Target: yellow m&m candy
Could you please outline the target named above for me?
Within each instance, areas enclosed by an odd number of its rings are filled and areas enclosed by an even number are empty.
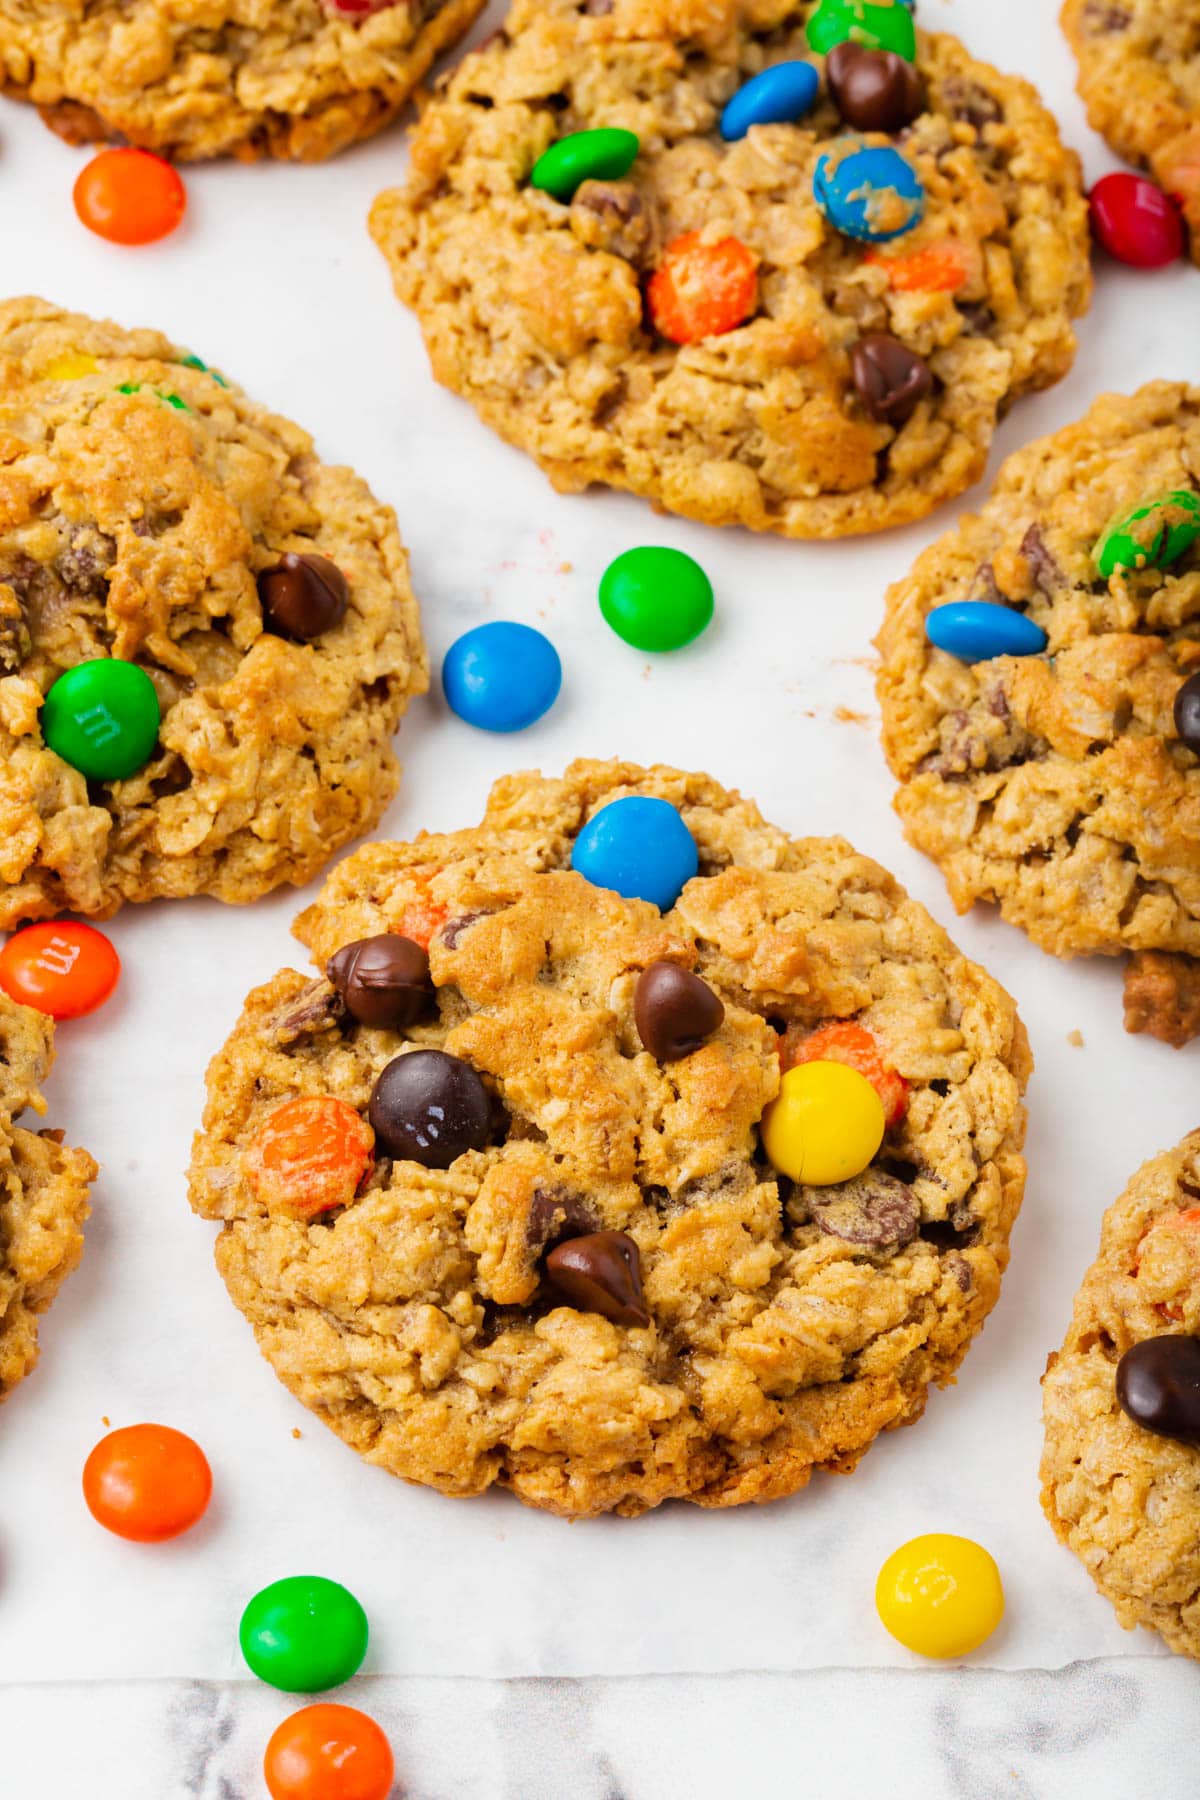
[[[778,1098],[767,1108],[760,1125],[764,1147],[773,1167],[796,1181],[811,1185],[831,1185],[851,1179],[866,1169],[882,1142],[885,1126],[884,1109],[874,1086],[855,1069],[836,1061],[813,1061],[793,1067],[782,1075]]]
[[[995,1631],[1004,1614],[1004,1594],[998,1567],[988,1551],[970,1539],[951,1534],[935,1533],[918,1536],[900,1547],[884,1563],[877,1580],[875,1597],[878,1614],[888,1632],[907,1648],[928,1658],[949,1659],[964,1656],[978,1647]]]

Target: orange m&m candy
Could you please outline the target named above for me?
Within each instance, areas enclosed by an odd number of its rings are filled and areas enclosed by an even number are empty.
[[[386,1735],[374,1720],[356,1708],[334,1703],[316,1703],[294,1713],[277,1728],[268,1743],[264,1759],[264,1774],[271,1800],[390,1800],[395,1776],[394,1758]]]
[[[118,1536],[137,1542],[159,1542],[175,1537],[193,1526],[205,1512],[212,1492],[212,1472],[200,1447],[190,1437],[170,1427],[148,1423],[113,1430],[92,1449],[83,1471],[83,1492],[88,1509],[100,1524]]]
[[[886,1123],[889,1127],[899,1122],[907,1108],[908,1082],[884,1059],[877,1040],[870,1031],[849,1021],[834,1021],[820,1027],[805,1037],[794,1037],[791,1029],[785,1034],[780,1047],[781,1069],[813,1061],[838,1061],[850,1066],[867,1079],[875,1089],[883,1106]]]
[[[182,220],[186,205],[186,189],[177,171],[166,161],[145,151],[128,147],[103,150],[84,167],[74,184],[74,207],[81,222],[91,231],[109,241],[125,245],[141,245],[159,240],[175,229]]]
[[[686,344],[736,329],[754,312],[757,300],[757,273],[755,256],[740,240],[729,236],[714,243],[705,242],[698,232],[682,234],[666,247],[661,264],[649,282],[647,293],[652,322],[660,334],[677,343]]]
[[[351,1201],[370,1162],[375,1139],[372,1128],[351,1105],[332,1095],[297,1098],[283,1103],[270,1114],[244,1155],[247,1179],[268,1210],[281,1211],[306,1220]]]
[[[30,925],[12,935],[0,952],[0,987],[10,998],[60,1020],[82,1016],[96,1010],[112,994],[120,975],[120,959],[109,939],[87,924],[60,921]]]

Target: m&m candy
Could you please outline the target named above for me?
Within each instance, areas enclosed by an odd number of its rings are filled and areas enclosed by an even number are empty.
[[[71,667],[52,684],[43,701],[41,720],[43,736],[49,748],[91,780],[118,780],[128,778],[144,766],[153,753],[161,721],[158,696],[149,675],[135,663],[112,658],[93,658]]]
[[[1115,1390],[1118,1403],[1126,1415],[1146,1431],[1200,1447],[1200,1339],[1181,1333],[1172,1333],[1139,1340],[1124,1352],[1117,1366]]]
[[[811,1061],[793,1067],[782,1074],[778,1096],[766,1109],[760,1127],[764,1149],[773,1166],[794,1181],[815,1186],[828,1186],[849,1180],[866,1170],[884,1138],[885,1122],[883,1103],[871,1082],[848,1064],[836,1061]]]
[[[918,173],[899,151],[890,146],[865,146],[856,138],[842,139],[818,158],[813,179],[814,198],[823,215],[843,235],[862,241],[887,242],[908,232],[919,222],[924,210],[924,189]]]
[[[698,874],[699,861],[696,843],[676,808],[662,799],[635,795],[613,800],[593,815],[577,836],[570,861],[574,870],[598,887],[610,889],[627,898],[643,899],[665,911],[673,907],[686,883]]]
[[[676,343],[687,344],[734,330],[754,313],[757,303],[757,262],[752,252],[738,238],[726,237],[710,243],[697,232],[688,232],[670,242],[647,287],[647,302],[652,323],[659,334]]]
[[[11,936],[0,951],[0,987],[10,998],[61,1021],[83,1016],[100,1007],[113,992],[120,974],[120,958],[110,941],[100,932],[85,924],[65,921],[29,925]]]
[[[1115,172],[1100,179],[1089,192],[1089,212],[1094,235],[1103,248],[1116,259],[1131,266],[1148,269],[1160,268],[1178,260],[1184,251],[1185,236],[1182,216],[1174,200],[1147,177],[1128,172]]]
[[[375,1136],[371,1127],[349,1103],[333,1095],[300,1096],[276,1106],[258,1130],[245,1151],[244,1167],[247,1180],[265,1208],[308,1220],[351,1201],[371,1162]]]
[[[112,1431],[95,1446],[87,1458],[83,1473],[83,1492],[88,1509],[99,1523],[116,1535],[136,1542],[161,1542],[179,1535],[194,1526],[205,1512],[211,1496],[212,1474],[205,1455],[192,1438],[170,1427],[148,1422]]]
[[[599,585],[599,606],[604,619],[625,642],[640,650],[662,652],[680,648],[695,639],[712,620],[714,602],[711,582],[699,564],[684,552],[661,546],[639,546],[622,553],[606,568]]]
[[[802,61],[787,61],[762,70],[737,91],[726,105],[720,118],[720,133],[727,142],[742,139],[753,125],[795,121],[805,115],[816,101],[820,85],[819,76],[812,64]]]
[[[597,128],[571,134],[551,145],[536,161],[530,175],[530,184],[565,203],[570,201],[578,187],[587,179],[618,180],[627,174],[638,154],[639,140],[633,132],[616,128]]]
[[[1099,573],[1107,579],[1115,573],[1127,573],[1148,567],[1167,567],[1177,561],[1200,537],[1200,494],[1182,488],[1153,499],[1110,523],[1094,548],[1093,557]]]
[[[837,44],[850,40],[867,48],[892,51],[912,61],[916,52],[916,36],[910,7],[899,0],[821,0],[807,25],[807,36],[810,47],[819,54],[825,55]]]
[[[359,1601],[341,1584],[320,1576],[303,1575],[281,1579],[258,1591],[246,1606],[239,1625],[239,1643],[246,1662],[256,1677],[284,1691],[309,1693],[329,1690],[349,1680],[362,1665],[368,1645],[368,1621]]]
[[[186,189],[176,170],[166,161],[139,148],[110,148],[99,153],[81,171],[74,185],[73,198],[77,216],[88,229],[109,241],[125,245],[144,245],[170,234],[182,220],[186,205]]]
[[[890,1634],[907,1648],[928,1658],[947,1659],[965,1656],[982,1644],[1000,1624],[1004,1611],[1004,1593],[999,1571],[990,1553],[975,1541],[954,1534],[934,1533],[915,1537],[891,1554],[878,1573],[875,1596],[879,1618]]]
[[[782,1069],[813,1061],[835,1061],[845,1063],[867,1079],[875,1089],[884,1108],[886,1124],[890,1127],[898,1123],[906,1111],[908,1099],[908,1083],[887,1060],[877,1040],[871,1032],[851,1021],[837,1019],[805,1035],[788,1030],[780,1044],[780,1060]]]
[[[549,710],[561,689],[562,666],[555,647],[540,631],[518,622],[494,621],[474,628],[458,638],[446,653],[442,670],[443,688],[450,708],[468,723],[499,734],[516,731],[531,725]]]
[[[1005,655],[1019,656],[1037,654],[1047,648],[1048,636],[1044,629],[1021,613],[998,603],[986,601],[961,601],[947,603],[932,609],[926,619],[926,634],[931,643],[948,653],[969,662],[982,661]]]
[[[395,1777],[394,1759],[387,1737],[373,1719],[355,1708],[328,1702],[307,1706],[284,1720],[269,1740],[262,1765],[270,1800],[390,1800]]]

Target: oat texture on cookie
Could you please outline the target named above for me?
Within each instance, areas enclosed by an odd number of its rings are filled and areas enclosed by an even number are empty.
[[[337,847],[376,822],[399,779],[390,741],[411,696],[427,687],[426,659],[396,520],[350,469],[322,465],[304,431],[252,402],[237,386],[152,330],[126,331],[28,299],[0,305],[0,926],[68,910],[104,918],[125,901],[205,892],[236,903],[311,877]]]
[[[918,32],[916,60],[843,42],[816,58],[807,35],[816,7],[780,1],[749,9],[730,0],[517,0],[503,29],[460,65],[431,101],[415,134],[408,184],[377,199],[371,224],[402,299],[418,313],[436,378],[468,399],[488,425],[533,455],[564,492],[607,482],[689,517],[801,537],[835,537],[917,518],[980,476],[997,418],[1015,397],[1061,378],[1075,353],[1071,322],[1089,299],[1087,223],[1077,164],[1030,84],[975,61],[955,38]],[[600,128],[632,133],[640,148],[622,178],[585,179],[569,194],[544,192],[530,176],[550,147]],[[729,101],[766,69],[799,63],[823,71],[820,97],[800,118],[720,127]],[[903,172],[902,186],[839,179],[851,165],[884,166]]]
[[[403,844],[371,843],[340,864],[295,927],[322,974],[284,971],[256,990],[208,1073],[208,1101],[189,1176],[193,1208],[220,1224],[217,1265],[271,1365],[290,1390],[367,1459],[406,1479],[465,1496],[499,1482],[527,1502],[566,1515],[640,1512],[674,1496],[716,1507],[772,1499],[803,1487],[815,1469],[850,1471],[878,1432],[916,1420],[931,1384],[948,1382],[996,1299],[1024,1183],[1022,1094],[1031,1059],[1012,1001],[883,870],[839,839],[792,839],[705,775],[580,761],[560,779],[515,774],[496,783],[480,827]],[[796,1185],[771,1167],[758,1127],[788,1071],[835,1065],[879,1094],[877,1152],[852,1180]],[[669,804],[694,838],[700,866],[668,911],[597,885],[570,866],[579,832],[611,803],[637,795]]]
[[[1099,1252],[1078,1293],[1064,1345],[1050,1357],[1043,1383],[1045,1446],[1041,1470],[1043,1508],[1057,1535],[1080,1559],[1126,1629],[1142,1624],[1159,1632],[1173,1651],[1200,1658],[1200,1385],[1196,1378],[1200,1347],[1200,1132],[1191,1132],[1177,1147],[1146,1162],[1104,1216]]]
[[[89,1187],[98,1170],[88,1152],[64,1145],[61,1130],[32,1130],[15,1122],[28,1107],[43,1115],[47,1108],[38,1088],[53,1064],[53,1021],[0,995],[0,1402],[35,1365],[38,1354],[38,1317],[49,1307],[63,1281],[78,1264],[83,1248],[82,1228],[89,1212]]]
[[[910,840],[941,866],[957,909],[989,901],[1044,949],[1061,956],[1131,953],[1126,980],[1126,1026],[1180,1045],[1200,1028],[1200,721],[1188,720],[1187,686],[1200,668],[1200,389],[1157,381],[1130,397],[1104,395],[1081,421],[1018,452],[1004,464],[986,506],[932,546],[888,595],[878,682],[885,751],[901,785],[895,802]],[[1041,629],[1046,645],[1040,652],[967,661],[930,642],[932,611],[959,602],[995,607]]]
[[[43,0],[0,0],[0,84],[8,94],[36,103],[46,124],[72,144],[113,139],[186,161],[232,155],[246,161],[268,156],[311,163],[371,135],[395,118],[441,52],[468,30],[483,0],[265,0],[253,5],[237,0],[80,0],[60,10]]]

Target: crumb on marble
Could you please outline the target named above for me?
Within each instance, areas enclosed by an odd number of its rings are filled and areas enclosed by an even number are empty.
[[[1082,1032],[1077,1028],[1073,1028],[1067,1035],[1066,1041],[1074,1047],[1082,1048],[1086,1044]]]

